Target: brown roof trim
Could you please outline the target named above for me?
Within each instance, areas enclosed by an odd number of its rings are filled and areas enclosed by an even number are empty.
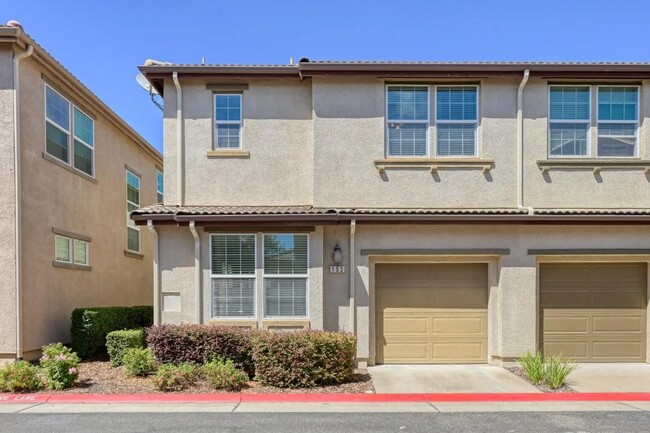
[[[510,254],[510,249],[506,248],[493,248],[491,249],[361,249],[359,253],[363,256],[382,255],[382,256],[391,255],[407,255],[411,256],[430,255],[462,255],[501,256]]]
[[[162,155],[124,120],[120,117],[97,96],[41,46],[22,30],[15,27],[0,26],[0,44],[11,44],[23,51],[29,45],[33,46],[34,52],[31,57],[37,61],[55,78],[65,86],[67,92],[73,94],[75,98],[79,100],[81,105],[89,106],[104,116],[111,123],[135,142],[159,164],[163,164]]]
[[[528,255],[544,256],[553,255],[650,255],[650,249],[528,249]]]

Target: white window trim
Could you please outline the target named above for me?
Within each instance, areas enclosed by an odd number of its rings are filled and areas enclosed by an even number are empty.
[[[131,214],[127,213],[126,228],[126,251],[127,251],[139,254],[141,253],[141,235],[140,226],[135,225],[130,227],[129,222],[130,215]],[[139,181],[138,191],[140,200],[142,180],[137,174],[127,169],[125,171],[125,179],[126,209],[128,213],[128,204],[136,205],[136,209],[141,208],[139,203],[136,204],[128,199],[128,175],[129,173],[136,177]],[[138,244],[139,250],[133,250],[129,249],[129,244],[128,239],[129,229],[135,229],[138,233]]]
[[[635,140],[635,144],[634,155],[630,156],[601,156],[598,154],[599,150],[598,141],[596,144],[596,152],[598,158],[614,159],[628,159],[639,158],[640,146],[639,134],[641,105],[641,89],[639,85],[629,85],[598,85],[596,91],[596,116],[597,142],[600,137],[600,123],[611,124],[636,124],[635,132],[634,136]],[[633,121],[626,120],[614,121],[603,121],[599,120],[599,105],[598,100],[600,89],[604,87],[611,88],[621,87],[620,88],[637,88],[637,111],[636,115],[637,119]],[[617,137],[626,138],[630,136],[602,136],[605,137]]]
[[[455,84],[443,85],[434,85],[434,105],[435,132],[434,136],[435,158],[474,158],[478,157],[479,151],[479,131],[480,105],[480,85],[471,85]],[[476,89],[476,118],[473,122],[466,120],[439,120],[437,117],[437,93],[439,87],[472,87]],[[474,134],[474,155],[438,155],[438,143],[437,139],[438,135],[438,124],[469,124],[472,123],[475,125]]]
[[[310,281],[309,277],[310,263],[310,237],[308,233],[289,233],[285,232],[279,233],[265,233],[262,234],[262,268],[262,286],[264,307],[263,312],[264,319],[283,320],[305,320],[310,318]],[[267,275],[265,272],[265,267],[264,263],[265,257],[265,237],[267,236],[280,235],[303,235],[307,236],[307,274],[273,274]],[[267,278],[293,278],[297,279],[301,278],[305,278],[306,282],[306,307],[304,316],[271,316],[267,314],[266,290],[264,282]]]
[[[245,279],[253,279],[254,294],[253,299],[253,316],[220,316],[214,315],[215,307],[215,298],[213,295],[212,285],[210,284],[210,298],[211,302],[210,307],[210,317],[213,319],[226,319],[229,321],[236,321],[240,320],[249,321],[252,319],[257,320],[257,295],[258,291],[257,282],[258,284],[257,273],[258,268],[257,263],[257,235],[254,233],[214,233],[210,235],[210,252],[209,256],[210,270],[210,282],[214,279],[234,279],[238,278]],[[213,257],[212,246],[213,238],[218,236],[253,236],[254,240],[254,272],[251,274],[237,274],[233,275],[227,274],[216,274],[212,273],[212,255]]]
[[[242,150],[243,117],[243,94],[238,92],[233,93],[217,93],[213,94],[213,109],[214,113],[213,118],[213,150]],[[217,120],[217,110],[216,101],[218,96],[234,96],[239,96],[240,102],[240,116],[239,120]],[[240,129],[239,134],[239,142],[237,148],[227,147],[218,147],[218,125],[239,125]]]
[[[81,139],[76,137],[74,131],[74,108],[92,120],[93,138],[95,142],[95,120],[83,110],[77,106],[50,85],[45,84],[43,93],[44,97],[44,116],[45,120],[44,127],[44,150],[47,155],[68,166],[73,170],[85,176],[89,176],[95,180],[95,147],[91,146]],[[68,103],[69,109],[69,116],[68,125],[69,129],[67,131],[55,122],[49,119],[47,115],[47,90],[48,88],[59,96]],[[68,136],[68,148],[67,150],[68,162],[62,160],[56,156],[47,152],[47,124],[51,125],[63,132]],[[75,167],[74,162],[74,141],[77,140],[84,145],[91,149],[92,159],[91,163],[92,171],[91,175]]]
[[[591,158],[592,146],[591,134],[592,130],[593,108],[592,87],[591,85],[577,84],[553,84],[547,86],[547,157],[550,159],[573,159],[582,158],[587,159]],[[558,88],[561,87],[580,87],[588,89],[589,101],[589,119],[585,120],[552,120],[550,114],[550,97],[552,88]],[[556,123],[579,124],[584,124],[588,125],[587,132],[587,142],[585,155],[551,155],[551,138],[550,133],[551,125]]]
[[[75,265],[80,266],[89,266],[90,260],[90,244],[88,241],[68,236],[56,234],[54,236],[55,240],[54,245],[55,252],[54,257],[54,261],[59,263],[63,263]],[[56,244],[57,238],[66,240],[68,243],[68,248],[70,259],[69,261],[57,259],[56,254]],[[83,242],[86,246],[85,263],[76,263],[76,252],[74,247],[75,242]]]
[[[427,85],[422,85],[410,83],[406,83],[404,84],[394,84],[386,85],[384,90],[385,104],[385,154],[386,158],[430,158],[430,145],[431,141],[430,137],[431,123],[431,86]],[[388,117],[388,90],[391,88],[398,88],[401,87],[412,87],[427,88],[427,120],[401,120],[392,122]],[[422,124],[426,124],[426,155],[391,155],[389,149],[389,123]]]

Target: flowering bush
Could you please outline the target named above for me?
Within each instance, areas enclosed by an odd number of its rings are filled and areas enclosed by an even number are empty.
[[[42,351],[43,355],[40,360],[40,364],[44,377],[45,386],[49,389],[54,389],[58,390],[70,387],[76,380],[79,374],[78,370],[79,358],[73,351],[59,343],[43,346]]]
[[[15,363],[10,363],[0,368],[0,392],[15,392],[32,391],[40,389],[42,387],[42,383],[38,375],[38,368],[24,361],[18,361]]]
[[[130,376],[145,376],[154,370],[154,361],[151,349],[147,348],[129,348],[124,354],[122,360],[126,374]]]
[[[232,360],[228,360],[226,361],[216,360],[204,365],[201,369],[203,375],[208,382],[216,389],[223,389],[231,391],[239,391],[248,384],[248,375],[241,370],[236,368]]]
[[[184,389],[195,382],[196,378],[196,371],[194,365],[186,363],[182,363],[178,365],[164,364],[159,367],[157,372],[153,379],[153,383],[156,388],[163,391],[180,391]]]

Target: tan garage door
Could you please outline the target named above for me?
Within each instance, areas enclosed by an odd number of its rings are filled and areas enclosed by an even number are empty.
[[[580,362],[644,362],[646,358],[646,343],[647,265],[639,263],[609,264],[611,263],[583,264],[545,264],[540,267],[540,339],[545,353],[560,354]]]
[[[416,364],[435,363],[485,363],[487,351],[487,266],[483,264],[381,264],[376,266],[376,363]]]

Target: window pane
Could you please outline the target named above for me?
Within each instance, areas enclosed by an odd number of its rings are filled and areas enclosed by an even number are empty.
[[[598,156],[623,157],[628,157],[635,156],[636,142],[636,134],[637,124],[623,123],[616,123],[612,124],[606,123],[599,123],[598,128]]]
[[[387,91],[387,118],[390,120],[421,120],[425,121],[429,119],[428,102],[428,87],[401,86],[396,87],[389,87]]]
[[[127,200],[135,204],[139,205],[140,203],[139,191],[140,187],[140,179],[135,175],[127,170]]]
[[[127,224],[129,226],[134,227],[138,227],[130,216],[131,212],[132,212],[140,207],[137,206],[127,202],[126,212]]]
[[[436,113],[438,120],[477,120],[477,91],[476,87],[437,87]]]
[[[88,244],[84,241],[74,239],[74,260],[75,264],[80,264],[85,265],[88,263],[87,254],[87,248]]]
[[[163,203],[163,199],[164,197],[163,193],[164,179],[163,173],[159,171],[157,171],[157,202],[159,203]]]
[[[425,156],[427,153],[427,134],[428,124],[424,123],[389,123],[388,128],[388,152],[390,156]]]
[[[255,278],[212,278],[212,285],[213,307],[213,317],[254,317],[255,313]]]
[[[282,235],[265,235],[264,240],[264,270],[265,274],[306,274],[308,266],[307,259],[308,239],[308,235],[280,234]]]
[[[241,121],[241,95],[236,94],[232,95],[215,95],[216,104],[216,108],[215,112],[217,121]]]
[[[93,176],[92,158],[92,150],[87,146],[83,144],[77,140],[74,140],[74,167],[82,171],[91,176]]]
[[[67,262],[71,262],[71,258],[70,243],[71,239],[65,237],[59,236],[55,236],[55,260],[60,261]]]
[[[89,117],[76,108],[74,108],[74,133],[75,137],[83,141],[92,147],[94,144],[93,120]]]
[[[46,117],[53,122],[54,122],[62,128],[69,132],[70,128],[69,123],[69,102],[66,100],[48,86],[46,86]]]
[[[211,239],[212,259],[211,270],[214,275],[255,275],[255,235],[213,235]]]
[[[266,308],[265,315],[272,317],[282,317],[299,316],[303,317],[307,315],[307,280],[304,278],[268,278],[264,280],[265,288],[265,296]]]
[[[550,124],[550,154],[558,156],[583,156],[587,154],[587,139],[589,124],[582,124],[560,123],[560,124]]]
[[[217,124],[217,148],[239,148],[240,144],[240,133],[241,125],[237,124]]]
[[[550,87],[550,111],[549,115],[551,120],[586,120],[590,119],[590,110],[589,97],[590,91],[589,87],[561,86],[563,87]]]
[[[598,120],[628,120],[633,121],[638,120],[638,89],[635,87],[600,87],[598,90]]]
[[[46,122],[46,152],[50,155],[64,162],[68,163],[68,134],[67,134],[48,122]]]
[[[475,134],[476,124],[457,124],[438,124],[437,129],[437,152],[438,156],[471,156],[475,155]]]
[[[127,248],[129,251],[140,252],[140,243],[139,230],[132,227],[127,227]]]

